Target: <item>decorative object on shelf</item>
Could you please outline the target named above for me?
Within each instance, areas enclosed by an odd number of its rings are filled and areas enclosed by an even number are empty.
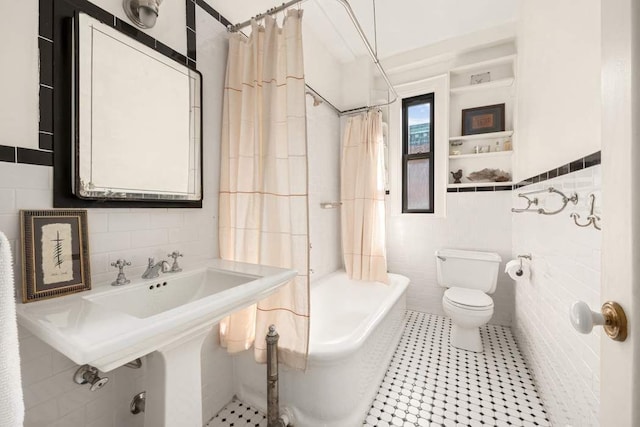
[[[502,151],[502,149],[500,145],[500,141],[496,141],[494,149],[494,152],[498,152]]]
[[[484,169],[470,173],[467,177],[470,181],[479,182],[507,182],[511,180],[511,174],[503,170],[498,169],[484,168]]]
[[[505,141],[503,145],[503,150],[506,151],[512,151],[512,143],[509,139]]]
[[[477,145],[475,146],[474,147],[474,152],[475,154],[488,153],[490,152],[490,145],[485,145],[481,146]]]
[[[579,214],[574,212],[570,214],[570,217],[574,219],[575,224],[580,227],[587,227],[591,225],[597,230],[601,230],[601,226],[598,224],[601,220],[600,216],[594,214],[595,201],[595,197],[594,193],[589,195],[590,201],[590,213],[586,219],[586,223],[582,224],[579,223],[578,220],[580,218]]]
[[[452,175],[454,179],[454,184],[459,184],[462,182],[460,181],[463,175],[463,173],[462,169],[460,169],[456,172],[450,172]]]
[[[553,187],[549,187],[545,189],[535,190],[530,192],[518,194],[518,197],[524,198],[528,204],[526,208],[520,209],[512,208],[511,211],[515,213],[532,212],[537,212],[538,214],[549,215],[554,215],[561,212],[565,209],[569,202],[572,202],[575,206],[578,202],[578,193],[573,193],[569,198],[563,193]],[[554,211],[547,211],[543,208],[534,209],[530,209],[532,204],[537,206],[539,203],[538,197],[532,199],[527,196],[543,193],[549,193],[561,195],[563,205],[558,209]]]
[[[471,108],[462,110],[462,135],[472,135],[486,133],[505,131],[505,103],[500,104]]]
[[[463,142],[462,140],[453,140],[455,141],[450,141],[450,146],[460,146],[464,143]]]
[[[480,73],[471,75],[470,80],[470,84],[472,85],[484,83],[487,83],[491,81],[491,77],[490,72],[482,72],[484,73]]]
[[[60,296],[91,289],[88,239],[87,216],[87,210],[20,210],[23,256],[23,288],[22,299],[24,303]]]
[[[455,156],[460,155],[461,155],[461,151],[459,150],[452,150],[450,154],[451,155]]]

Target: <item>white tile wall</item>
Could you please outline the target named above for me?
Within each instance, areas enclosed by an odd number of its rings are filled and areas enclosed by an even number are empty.
[[[441,248],[455,248],[497,252],[504,259],[500,269],[511,256],[511,192],[507,191],[497,192],[447,193],[447,218],[410,214],[387,217],[387,228],[388,266],[390,271],[405,275],[411,279],[407,294],[407,308],[412,310],[444,315],[441,302],[444,289],[438,286],[436,276],[435,251]],[[513,286],[508,276],[500,273],[496,292],[492,296],[495,306],[494,315],[490,323],[504,325],[510,325],[513,313]]]
[[[312,98],[308,95],[306,101],[309,168],[309,222],[311,251],[310,256],[311,280],[314,281],[343,267],[343,263],[341,251],[340,216],[340,208],[332,209],[323,209],[319,207],[322,202],[340,201],[340,152],[341,148],[340,121],[336,113],[324,103],[314,107]]]
[[[567,193],[577,192],[580,199],[578,206],[571,205],[560,214],[552,216],[533,214],[513,214],[513,242],[514,254],[531,253],[533,257],[531,282],[515,284],[516,292],[515,331],[518,343],[532,371],[553,425],[598,426],[599,390],[600,386],[599,369],[599,344],[601,328],[596,328],[591,335],[579,335],[571,326],[569,320],[569,308],[574,301],[583,300],[596,310],[600,305],[600,281],[601,233],[593,228],[580,228],[574,225],[568,213],[575,211],[585,218],[588,213],[588,194],[593,192],[596,196],[596,213],[598,213],[601,200],[601,166],[596,166],[513,191],[513,205],[520,206],[523,202],[516,200],[518,192],[534,190],[551,186]],[[543,206],[554,206],[558,204],[557,196],[543,194],[541,202]]]
[[[177,249],[184,253],[181,263],[187,265],[201,259],[218,256],[217,232],[219,143],[223,83],[226,61],[226,30],[201,9],[196,7],[198,56],[198,67],[203,73],[204,106],[204,196],[203,209],[90,209],[88,215],[92,277],[94,287],[114,279],[116,272],[109,264],[119,258],[125,258],[133,262],[127,274],[136,275],[143,271],[149,257],[166,258],[167,253]],[[107,374],[110,380],[106,387],[96,392],[90,392],[87,387],[74,384],[71,378],[77,367],[74,363],[38,339],[23,328],[19,328],[26,413],[25,426],[56,426],[131,427],[142,426],[143,416],[133,416],[128,412],[131,397],[145,388],[144,369],[135,371],[128,368],[120,368]],[[48,209],[52,207],[52,168],[47,167],[0,162],[0,229],[8,236],[14,252],[16,279],[19,288],[21,282],[19,216],[19,209]],[[202,352],[203,370],[203,422],[209,419],[232,398],[231,359],[219,346],[216,327],[204,343]],[[24,145],[17,141],[4,141],[9,145]],[[32,118],[37,127],[37,114]],[[33,28],[34,42],[36,32]]]

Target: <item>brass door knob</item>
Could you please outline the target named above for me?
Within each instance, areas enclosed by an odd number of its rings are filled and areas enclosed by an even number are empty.
[[[572,305],[570,315],[571,322],[574,328],[580,333],[587,334],[591,332],[594,325],[602,325],[608,337],[616,341],[625,341],[627,336],[627,319],[623,309],[618,303],[609,301],[604,303],[601,308],[601,313],[593,312],[586,303],[582,301],[578,301]]]

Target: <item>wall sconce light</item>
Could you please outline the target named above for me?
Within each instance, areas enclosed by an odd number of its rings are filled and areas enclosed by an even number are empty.
[[[158,15],[158,11],[162,0],[123,0],[123,7],[128,18],[136,25],[141,28],[151,28],[155,25]]]

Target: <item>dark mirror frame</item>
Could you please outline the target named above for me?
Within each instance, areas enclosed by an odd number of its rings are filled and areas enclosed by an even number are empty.
[[[139,30],[91,3],[85,0],[54,0],[52,17],[53,37],[53,149],[53,206],[57,208],[201,208],[204,195],[203,177],[204,173],[203,164],[203,125],[200,134],[200,163],[201,199],[196,201],[176,200],[88,200],[79,198],[72,192],[72,184],[74,177],[74,168],[72,144],[78,143],[73,138],[73,127],[77,117],[77,103],[73,103],[74,72],[73,21],[78,12],[82,12],[112,27],[194,71],[196,66],[184,56]],[[203,107],[201,103],[201,124]]]

